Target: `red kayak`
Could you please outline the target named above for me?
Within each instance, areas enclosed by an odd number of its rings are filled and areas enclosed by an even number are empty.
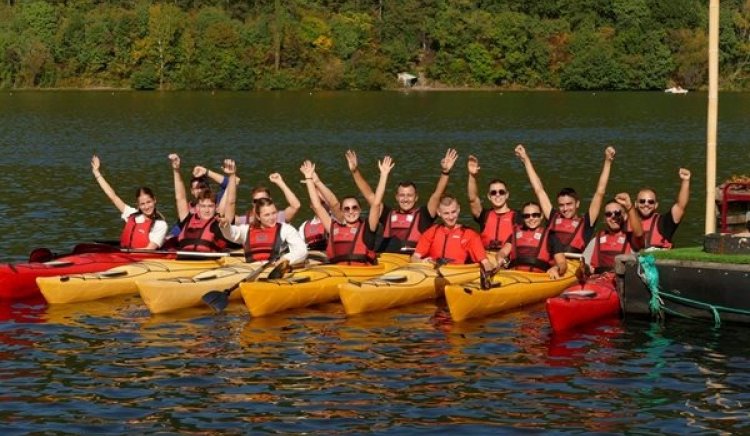
[[[607,273],[589,277],[584,284],[577,283],[571,286],[558,296],[546,300],[546,309],[551,326],[554,332],[560,332],[601,319],[618,317],[620,312],[620,302],[615,286],[615,273]]]
[[[111,268],[151,258],[162,258],[168,255],[161,253],[124,253],[117,251],[115,252],[96,252],[73,254],[44,262],[0,264],[0,300],[19,300],[41,295],[36,282],[36,277],[42,277],[97,272],[104,271]]]

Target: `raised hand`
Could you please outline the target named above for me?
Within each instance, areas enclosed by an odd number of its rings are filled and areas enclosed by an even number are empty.
[[[454,165],[458,157],[458,153],[455,149],[449,148],[441,161],[441,168],[444,173],[450,172]]]
[[[524,163],[528,160],[528,156],[526,152],[525,148],[522,144],[518,144],[515,148],[515,155]]]
[[[206,176],[208,173],[208,169],[202,166],[195,166],[193,169],[192,173],[193,177],[197,178]]]
[[[269,175],[269,181],[277,185],[283,183],[283,179],[281,175],[278,173],[276,172]]]
[[[629,194],[625,192],[623,192],[615,195],[615,200],[618,204],[622,206],[626,212],[630,210],[631,209],[633,205],[632,204],[631,198]]]
[[[610,162],[614,161],[615,156],[616,152],[615,148],[611,146],[608,146],[605,150],[605,158]]]
[[[386,155],[383,159],[378,161],[378,166],[380,170],[381,174],[388,174],[392,169],[395,165],[395,163],[389,155]]]
[[[222,166],[222,169],[224,173],[228,176],[233,175],[231,174],[236,174],[236,162],[232,159],[224,159]]]
[[[355,151],[351,150],[347,150],[345,154],[348,166],[350,172],[355,172],[358,167],[358,161],[357,156]]]
[[[175,153],[173,153],[168,155],[168,157],[171,162],[172,168],[176,170],[180,168],[180,157]]]
[[[308,160],[304,161],[300,168],[301,173],[303,174],[306,179],[313,179],[313,177],[315,173],[315,164],[310,161],[311,160]]]
[[[98,173],[101,165],[99,157],[95,154],[94,154],[91,159],[91,165],[93,174],[94,173]]]
[[[685,168],[680,168],[678,174],[680,179],[685,181],[689,181],[691,177],[691,171]]]
[[[479,162],[477,158],[473,155],[469,155],[468,158],[467,164],[467,168],[469,175],[473,176],[477,176],[479,174],[480,168]]]

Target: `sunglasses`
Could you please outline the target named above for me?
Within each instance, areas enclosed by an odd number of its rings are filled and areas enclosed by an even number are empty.
[[[523,213],[522,215],[524,219],[535,218],[539,218],[541,217],[541,213],[537,212],[533,213]]]
[[[489,193],[490,196],[497,196],[495,195],[503,196],[507,194],[507,191],[503,189],[500,189],[496,190],[490,190]]]
[[[638,199],[639,204],[648,204],[652,205],[655,204],[655,200],[653,199]]]
[[[605,211],[604,215],[609,218],[612,217],[619,217],[623,214],[622,213],[620,210],[616,210],[614,211]]]
[[[360,207],[356,205],[352,205],[354,206],[347,206],[343,207],[344,212],[357,211],[361,208]]]

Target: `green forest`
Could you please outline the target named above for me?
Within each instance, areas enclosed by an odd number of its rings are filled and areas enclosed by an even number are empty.
[[[690,89],[704,88],[707,82],[707,42],[708,2],[701,0],[179,0],[160,2],[140,0],[4,0],[0,8],[0,87],[7,89],[42,88],[115,88],[149,90],[280,90],[290,89],[377,90],[398,87],[396,75],[403,71],[419,77],[420,86],[436,88],[604,90],[656,90],[675,85]],[[722,0],[720,16],[720,87],[724,90],[750,89],[750,0]]]

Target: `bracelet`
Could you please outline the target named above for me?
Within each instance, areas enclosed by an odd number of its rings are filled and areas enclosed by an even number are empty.
[[[311,180],[314,178],[310,177],[306,177],[305,180]]]
[[[442,176],[443,175],[447,175],[446,176],[450,175],[450,171],[441,171]]]

